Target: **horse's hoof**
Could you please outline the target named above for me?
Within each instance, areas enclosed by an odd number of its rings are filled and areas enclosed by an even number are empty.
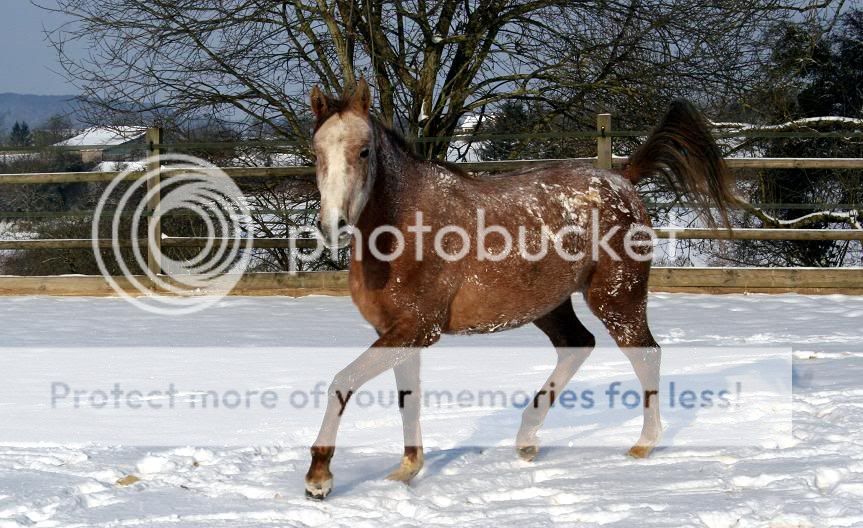
[[[305,487],[305,495],[308,499],[317,500],[323,500],[329,495],[332,490],[333,481],[331,478],[320,482],[306,482]]]
[[[527,446],[518,447],[517,450],[518,456],[523,460],[527,462],[532,462],[537,456],[539,451],[539,447],[535,445],[531,445]]]
[[[406,483],[410,482],[419,472],[419,468],[415,469],[411,468],[407,468],[403,466],[401,466],[386,476],[386,480],[395,481]]]
[[[641,445],[636,445],[629,449],[627,454],[631,457],[640,459],[647,458],[653,450],[653,446]]]
[[[407,483],[411,481],[419,472],[423,466],[423,459],[421,455],[412,460],[407,457],[403,457],[400,466],[392,472],[386,477],[387,480],[396,481]]]

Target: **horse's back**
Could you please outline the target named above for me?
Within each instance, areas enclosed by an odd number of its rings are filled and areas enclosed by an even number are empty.
[[[485,227],[500,226],[513,235],[514,250],[508,257],[497,261],[481,261],[473,257],[462,263],[458,275],[463,279],[451,302],[448,332],[486,332],[515,327],[530,322],[554,309],[574,293],[586,289],[597,264],[606,261],[609,255],[595,254],[594,235],[601,237],[616,226],[627,228],[634,224],[649,225],[649,219],[634,186],[619,173],[571,163],[563,163],[487,177],[465,179],[466,191],[461,198],[482,211]],[[613,252],[624,257],[621,235],[608,241]],[[538,255],[544,242],[549,251],[542,259],[525,258],[525,254]],[[634,280],[647,280],[640,263]]]
[[[493,211],[499,212],[495,217],[513,217],[531,224],[537,221],[542,225],[558,230],[566,226],[588,228],[594,214],[598,214],[602,229],[617,224],[639,223],[650,226],[650,219],[634,185],[618,171],[599,169],[577,162],[562,162],[549,165],[491,175],[461,177],[462,187],[461,199],[465,209],[484,209],[486,216]]]

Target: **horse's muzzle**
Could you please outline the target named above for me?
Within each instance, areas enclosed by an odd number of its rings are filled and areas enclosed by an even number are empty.
[[[324,225],[319,218],[316,222],[316,226],[319,233],[319,237],[325,244],[328,248],[342,248],[348,246],[352,237],[352,233],[348,223],[343,216],[339,216],[336,229],[329,226]]]

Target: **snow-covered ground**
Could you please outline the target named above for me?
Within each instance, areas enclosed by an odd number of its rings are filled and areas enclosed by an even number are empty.
[[[323,504],[302,498],[302,479],[308,463],[307,448],[289,444],[223,448],[201,446],[151,447],[44,444],[0,445],[0,526],[157,526],[182,527],[325,526],[540,526],[564,525],[745,527],[750,526],[863,526],[863,297],[778,295],[718,296],[655,294],[650,299],[651,326],[664,345],[737,345],[790,347],[794,353],[793,440],[779,447],[661,447],[647,460],[628,459],[620,447],[547,447],[532,464],[518,460],[511,449],[465,446],[429,447],[425,467],[409,487],[382,479],[397,463],[400,438],[381,438],[382,449],[340,449],[333,463],[337,488]],[[371,342],[375,333],[358,315],[347,298],[227,298],[209,310],[186,317],[169,317],[140,312],[120,299],[0,298],[3,347],[127,347],[133,351],[145,346],[249,347],[362,345]],[[443,345],[502,347],[513,345],[547,347],[545,337],[532,326],[494,335],[445,338]],[[577,311],[604,346],[612,343],[578,299]],[[531,365],[513,365],[514,372],[550,365],[554,353],[550,350]],[[343,366],[341,358],[320,375],[326,379]],[[126,486],[116,482],[130,474],[141,480]],[[162,364],[167,373],[188,364]],[[428,359],[423,369],[435,368]],[[28,425],[4,423],[7,428]]]

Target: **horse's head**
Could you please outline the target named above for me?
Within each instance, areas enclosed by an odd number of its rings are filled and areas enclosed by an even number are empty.
[[[324,95],[316,85],[312,90],[310,100],[316,121],[313,143],[316,156],[316,178],[321,197],[320,227],[329,245],[344,245],[351,239],[345,228],[355,224],[367,202],[373,185],[374,161],[374,129],[369,115],[370,101],[370,91],[365,79],[360,79],[354,91],[337,99]]]

